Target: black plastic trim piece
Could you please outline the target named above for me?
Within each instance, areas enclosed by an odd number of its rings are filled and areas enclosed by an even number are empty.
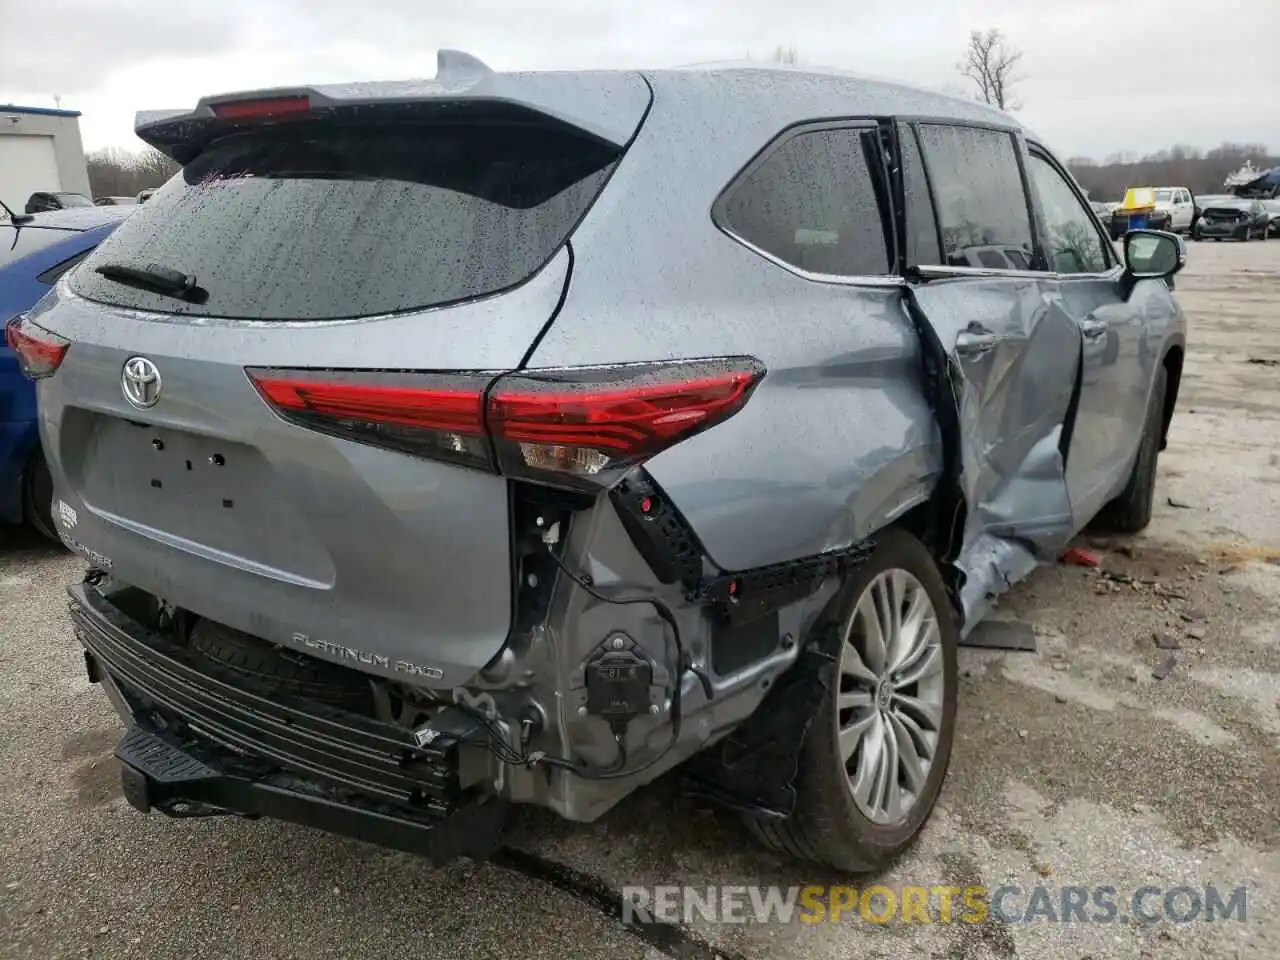
[[[687,591],[696,591],[702,578],[704,549],[698,538],[675,506],[646,472],[639,469],[630,474],[610,491],[610,498],[633,544],[663,584],[683,583]]]
[[[124,736],[115,753],[121,762],[122,785],[128,802],[143,813],[155,809],[172,816],[231,814],[253,818],[267,817],[311,827],[425,857],[440,865],[459,857],[484,860],[498,851],[507,808],[500,802],[471,803],[443,819],[416,817],[413,812],[355,798],[327,795],[279,773],[253,777],[235,771],[237,759],[208,744],[194,757],[189,746],[175,744],[169,735],[135,726]]]
[[[793,814],[796,801],[795,781],[798,773],[800,753],[831,681],[840,631],[830,624],[818,631],[790,670],[780,678],[753,713],[726,738],[686,763],[681,781],[682,790],[689,795],[703,798],[720,806],[772,819],[786,819]]]
[[[851,566],[856,566],[869,556],[875,545],[870,537],[845,549],[741,572],[723,574],[702,584],[698,594],[699,598],[711,605],[730,623],[743,623],[768,614],[814,593],[826,580],[842,575]]]

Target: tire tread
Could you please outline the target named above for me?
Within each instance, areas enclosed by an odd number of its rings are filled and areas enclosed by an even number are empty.
[[[933,598],[940,623],[949,686],[944,714],[944,725],[933,777],[903,836],[881,838],[865,832],[859,814],[849,815],[853,807],[843,775],[832,757],[830,739],[818,725],[830,722],[830,691],[819,708],[820,714],[804,745],[796,782],[797,804],[792,816],[784,820],[747,815],[744,819],[748,832],[765,847],[789,858],[853,874],[862,874],[884,869],[906,851],[929,818],[947,771],[955,727],[955,694],[958,681],[955,656],[959,635],[939,569],[924,545],[905,531],[892,528],[876,536],[880,541],[875,553],[837,596],[836,604],[855,601],[868,581],[880,571],[896,566],[916,574]]]

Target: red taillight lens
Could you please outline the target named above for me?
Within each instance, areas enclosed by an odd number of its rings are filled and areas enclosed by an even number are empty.
[[[763,366],[749,357],[723,360],[651,364],[595,369],[569,369],[509,374],[500,379],[489,394],[487,420],[502,471],[508,475],[541,477],[551,482],[568,479],[597,485],[685,439],[729,418],[744,406],[764,372]]]
[[[311,106],[308,96],[290,96],[273,98],[230,101],[212,104],[212,110],[217,118],[231,120],[256,119],[268,119],[308,112]]]
[[[483,422],[483,395],[492,375],[475,378],[464,375],[400,374],[249,369],[248,374],[263,397],[284,419],[312,429],[408,453],[492,469],[492,460]]]
[[[23,374],[33,380],[51,376],[61,364],[70,345],[69,341],[33,323],[22,314],[18,314],[9,320],[6,326],[6,342],[16,355]]]
[[[246,371],[262,396],[283,418],[298,425],[350,439],[474,467],[495,468],[509,476],[589,489],[611,485],[620,473],[671,446],[732,416],[743,407],[765,371],[752,357],[600,368],[566,368],[499,375],[492,373],[455,374],[253,369]]]

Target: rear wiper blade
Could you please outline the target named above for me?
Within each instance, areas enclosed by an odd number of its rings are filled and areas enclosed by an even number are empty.
[[[96,273],[108,279],[199,304],[208,300],[208,291],[197,285],[195,277],[173,269],[154,264],[143,267],[116,263],[107,263],[96,268]]]

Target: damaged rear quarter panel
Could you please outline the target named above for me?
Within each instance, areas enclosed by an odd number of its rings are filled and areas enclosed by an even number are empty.
[[[714,199],[762,147],[799,120],[816,117],[863,118],[886,114],[901,106],[901,89],[849,80],[849,89],[781,72],[752,79],[752,110],[742,110],[733,83],[709,84],[675,70],[653,78],[654,107],[602,196],[573,235],[573,273],[562,308],[527,363],[539,367],[750,355],[762,361],[769,371],[741,413],[661,453],[645,465],[696,532],[714,563],[735,572],[848,547],[925,499],[942,470],[940,434],[923,392],[920,341],[902,307],[902,284],[890,277],[857,282],[817,282],[770,262],[718,229],[710,214]]]
[[[827,287],[819,296],[828,306],[792,327],[793,339],[758,346],[770,371],[744,410],[727,423],[664,452],[650,464],[649,471],[674,500],[697,532],[712,559],[728,570],[741,570],[844,548],[896,519],[910,507],[926,499],[941,470],[940,436],[924,396],[920,375],[920,345],[901,308],[901,291],[895,287],[867,288]]]
[[[646,466],[687,519],[716,565],[734,572],[844,548],[892,522],[933,493],[943,475],[944,438],[927,391],[919,329],[922,319],[948,359],[949,391],[935,399],[958,417],[958,479],[966,508],[956,565],[964,575],[961,600],[968,629],[1002,591],[1060,548],[1089,517],[1073,511],[1063,453],[1081,361],[1081,332],[1053,275],[1014,271],[945,276],[909,286],[890,277],[840,283],[805,278],[759,256],[719,230],[710,216],[711,202],[764,145],[802,117],[863,118],[903,114],[902,92],[859,82],[855,96],[785,75],[768,80],[778,88],[748,113],[725,104],[732,92],[665,73],[652,78],[655,106],[609,186],[573,236],[574,269],[562,309],[527,362],[532,367],[742,355],[761,359],[769,372],[741,413],[661,453]],[[973,320],[996,338],[989,351],[969,355],[961,341]]]

